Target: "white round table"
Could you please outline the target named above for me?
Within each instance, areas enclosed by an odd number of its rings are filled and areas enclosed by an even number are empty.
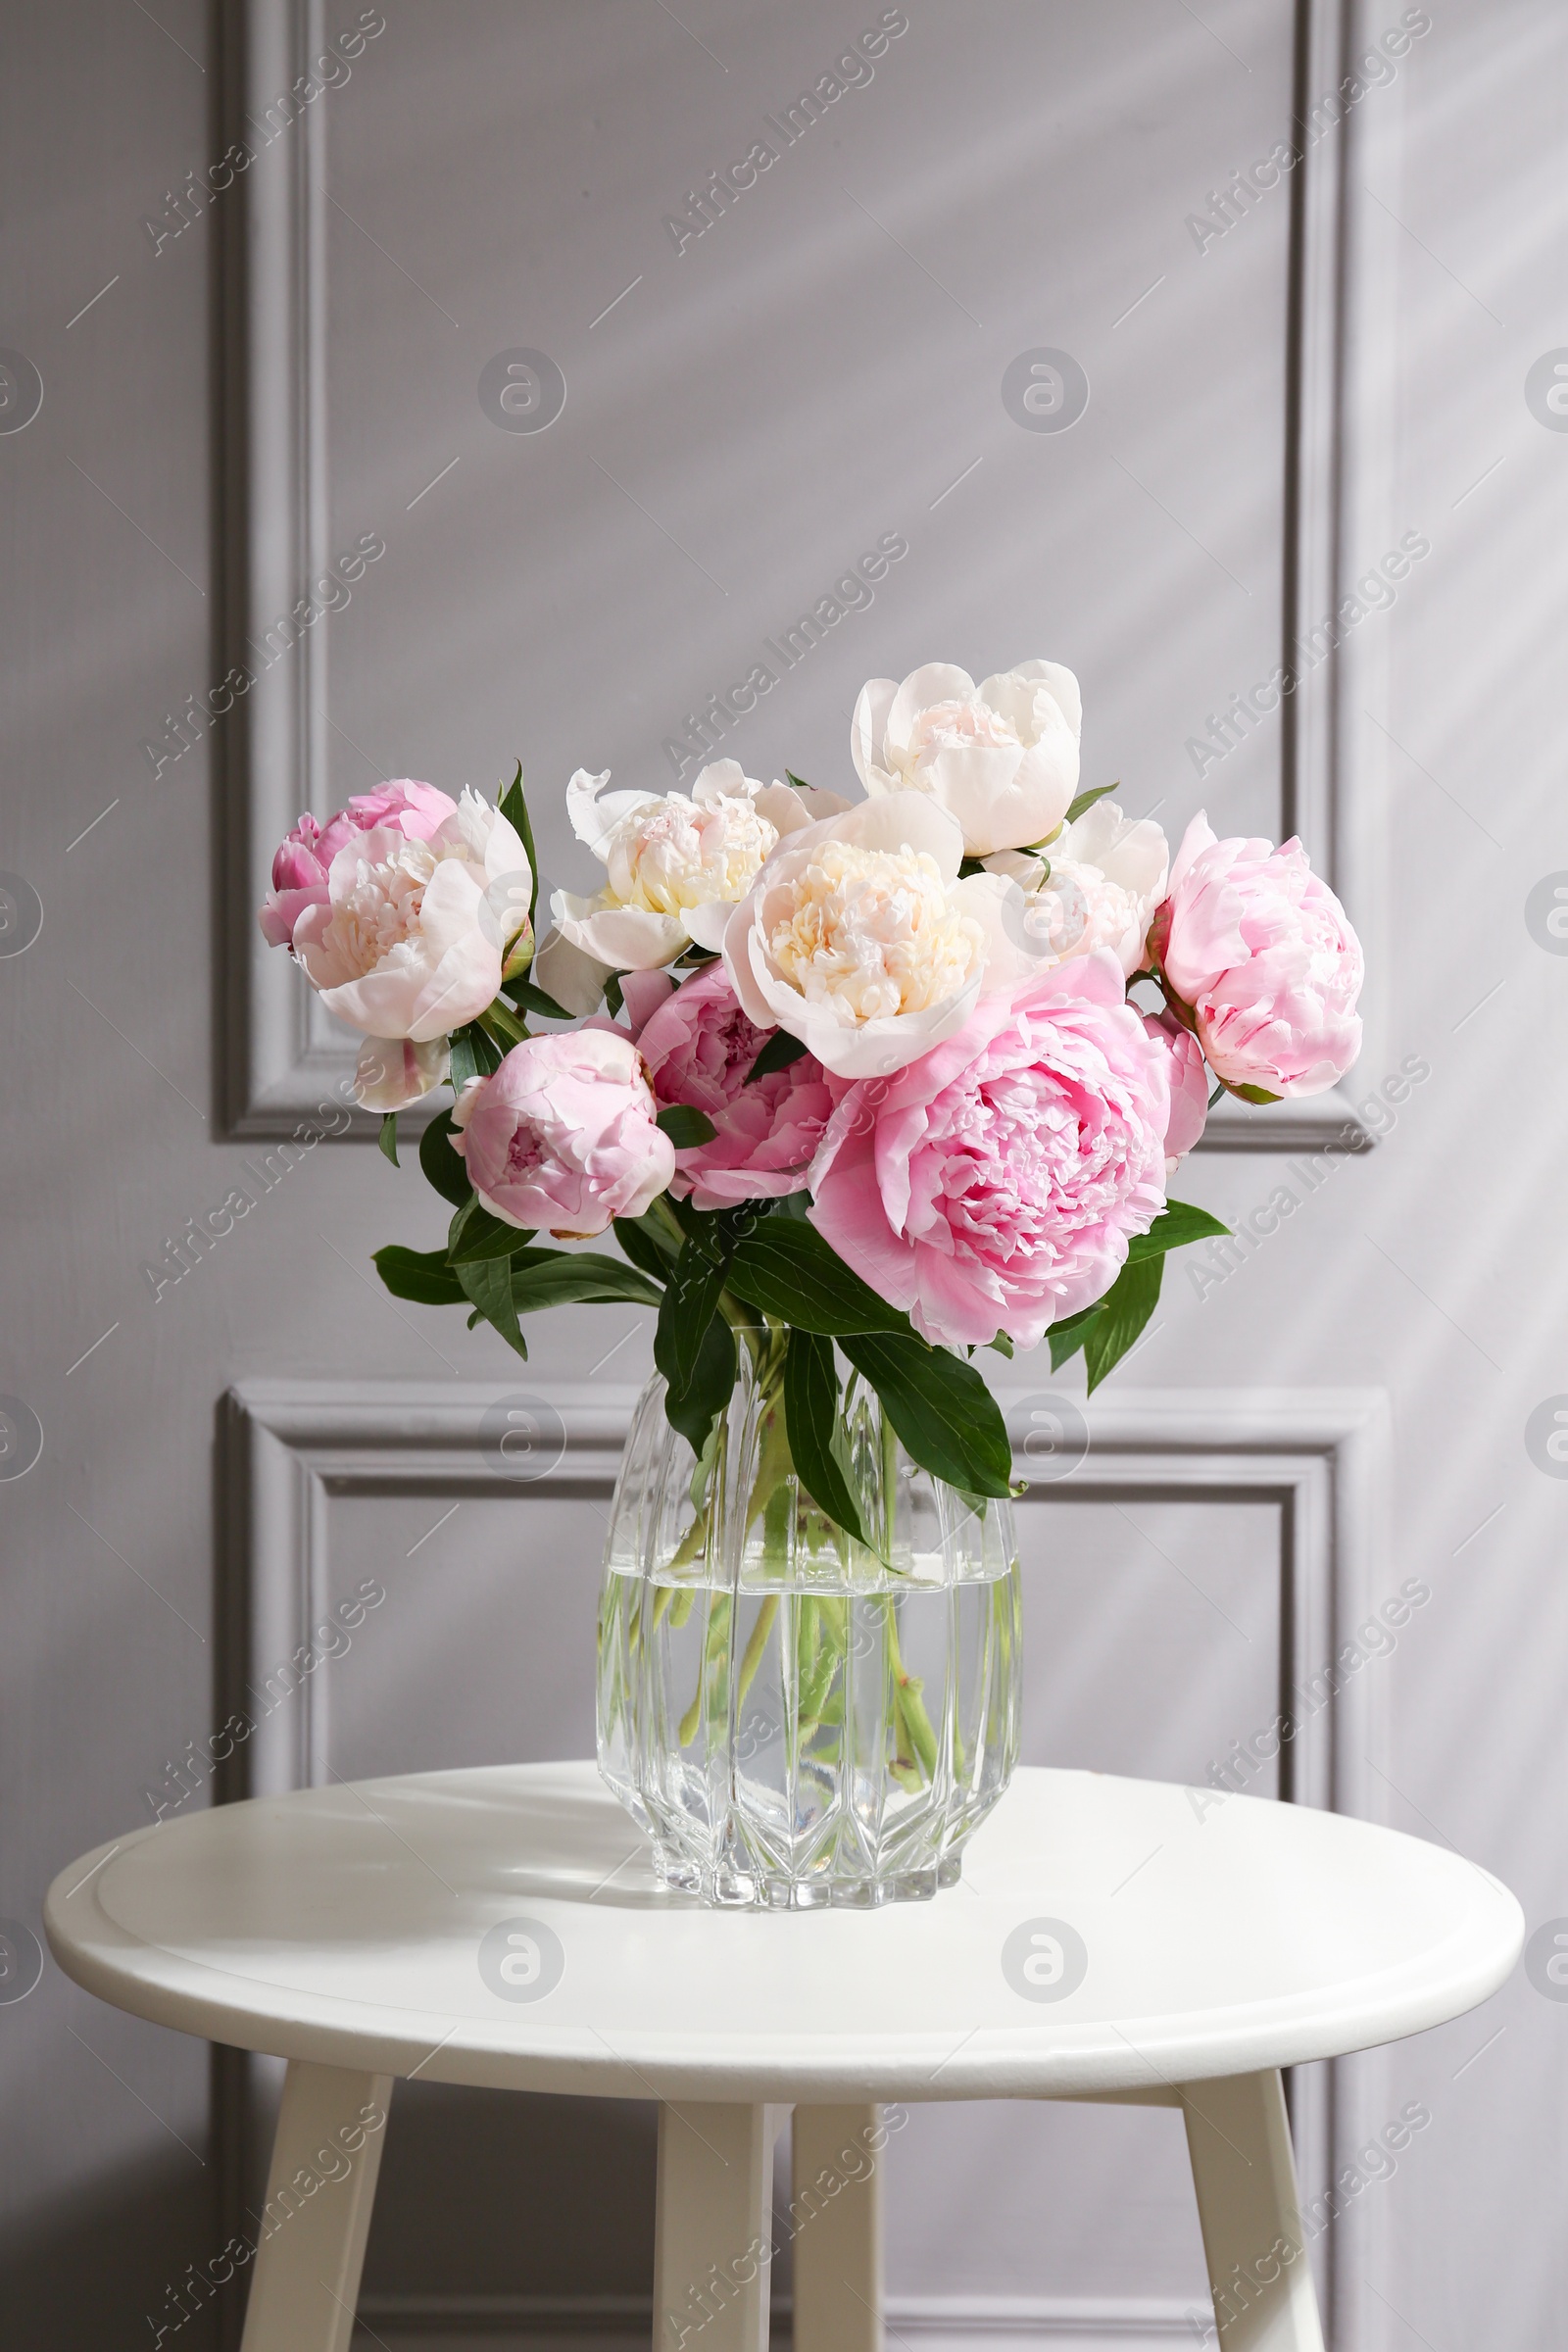
[[[880,2352],[880,2102],[1008,2097],[1114,2099],[1183,2108],[1207,2264],[1227,2352],[1322,2352],[1279,2069],[1394,2039],[1455,2017],[1494,1991],[1518,1957],[1525,1923],[1503,1886],[1454,1853],[1352,1819],[1241,1796],[1074,1772],[1024,1770],[967,1848],[961,1885],[926,1904],[800,1913],[711,1911],[659,1886],[643,1840],[588,1762],[426,1774],[252,1800],[142,1830],[83,1856],[54,1882],[44,1915],[56,1959],[85,1988],[139,2017],[289,2061],[262,2229],[229,2259],[252,2270],[243,2352],[346,2352],[394,2078],[661,2101],[655,2352],[760,2352],[766,2338],[773,2139],[792,2107],[797,2352]]]

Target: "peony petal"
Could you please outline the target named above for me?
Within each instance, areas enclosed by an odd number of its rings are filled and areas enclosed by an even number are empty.
[[[612,969],[565,939],[558,928],[550,929],[536,952],[529,977],[569,1014],[582,1017],[595,1011],[603,998],[604,986]]]
[[[1217,844],[1217,837],[1208,823],[1205,811],[1200,811],[1187,828],[1170,870],[1168,890],[1172,897],[1198,858]]]
[[[896,691],[884,719],[884,743],[895,763],[907,754],[910,733],[916,719],[925,709],[944,702],[963,702],[974,698],[975,684],[968,672],[956,664],[937,662],[923,665],[906,677]]]
[[[658,968],[675,959],[689,944],[689,935],[682,920],[628,906],[600,906],[580,916],[570,911],[567,894],[558,892],[552,900],[552,912],[564,938],[600,961],[617,970]]]
[[[408,1040],[367,1037],[362,1045],[352,1088],[355,1101],[364,1108],[383,1114],[401,1109],[423,1098],[447,1078],[450,1066],[450,1040],[444,1035],[419,1045]]]
[[[716,953],[722,949],[724,933],[733,908],[730,902],[716,900],[684,909],[682,919],[692,942],[704,949]]]
[[[659,1006],[666,1002],[675,989],[676,983],[667,971],[643,969],[626,972],[622,984],[622,999],[625,1016],[632,1036],[635,1040]]]
[[[1029,700],[1021,705],[1021,714],[1039,711],[1034,690],[1042,686],[1054,702],[1075,743],[1081,738],[1082,697],[1078,679],[1073,671],[1061,664],[1038,658],[1015,664],[1010,671],[985,679],[979,690],[981,698],[1015,720],[1011,681],[1026,690]],[[1026,715],[1026,724],[1017,729],[1025,740],[1035,732],[1035,718]]]
[[[660,796],[644,791],[621,792],[600,797],[612,771],[607,770],[595,775],[581,768],[574,772],[566,787],[566,811],[576,837],[604,860],[609,837],[620,820],[637,808],[656,803]]]
[[[840,796],[823,789],[807,786],[798,788],[776,782],[760,790],[754,805],[759,813],[772,823],[781,837],[797,834],[806,827],[844,812],[852,805]]]
[[[946,880],[956,881],[963,855],[963,837],[956,818],[926,794],[918,791],[901,790],[857,805],[834,824],[835,837],[867,849],[886,851],[907,850],[931,855]],[[801,845],[790,842],[791,853]]]
[[[887,789],[885,744],[888,715],[899,688],[894,680],[880,677],[866,682],[857,700],[851,725],[852,761],[867,794]]]
[[[740,762],[731,757],[706,765],[694,779],[689,796],[697,806],[710,806],[722,797],[754,800],[762,787],[747,776]]]

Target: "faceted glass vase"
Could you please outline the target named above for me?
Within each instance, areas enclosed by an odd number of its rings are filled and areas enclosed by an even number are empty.
[[[853,1541],[813,1505],[790,1469],[779,1400],[760,1391],[744,1356],[742,1376],[702,1462],[664,1416],[665,1382],[656,1375],[641,1396],[623,1458],[608,1538],[599,1620],[597,1716],[600,1774],[651,1839],[662,1879],[713,1904],[794,1908],[926,1899],[958,1880],[964,1842],[1004,1791],[1018,1755],[1021,1591],[1010,1503],[969,1496],[934,1479],[906,1456],[872,1393],[852,1376],[844,1400],[842,1457],[876,1550]]]

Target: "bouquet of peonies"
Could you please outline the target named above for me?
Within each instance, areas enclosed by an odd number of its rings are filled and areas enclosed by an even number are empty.
[[[864,687],[852,716],[851,754],[865,796],[852,803],[795,777],[763,787],[729,759],[706,766],[688,793],[608,792],[609,774],[575,773],[565,794],[573,830],[606,868],[596,897],[553,894],[550,928],[536,948],[537,871],[520,771],[498,805],[402,780],[358,797],[323,826],[307,814],[277,852],[261,925],[365,1043],[355,1085],[396,1165],[396,1112],[448,1082],[455,1101],[423,1129],[420,1166],[454,1211],[444,1249],[376,1252],[381,1280],[406,1300],[466,1305],[525,1356],[522,1315],[568,1301],[636,1300],[659,1309],[655,1351],[670,1420],[703,1457],[727,1407],[746,1347],[800,1482],[832,1521],[866,1541],[844,1454],[838,1354],[868,1384],[912,1460],[975,1497],[1008,1493],[1008,1439],[972,1351],[1050,1344],[1054,1371],[1082,1348],[1092,1390],[1138,1339],[1156,1304],[1165,1251],[1224,1227],[1166,1189],[1222,1091],[1261,1103],[1328,1090],[1356,1058],[1362,959],[1353,930],[1298,843],[1220,839],[1197,816],[1172,862],[1160,829],[1078,785],[1081,696],[1071,671],[1039,659],[982,682],[945,662]],[[539,1246],[613,1233],[624,1256]]]

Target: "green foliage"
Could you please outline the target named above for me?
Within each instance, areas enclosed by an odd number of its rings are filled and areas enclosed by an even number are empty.
[[[1116,782],[1078,794],[1070,804],[1063,821],[1064,825],[1072,823],[1098,802],[1119,787]]]
[[[499,803],[499,811],[518,835],[527,857],[531,879],[531,888],[528,917],[532,926],[538,900],[539,884],[538,863],[531,823],[522,783],[522,766],[519,759],[514,779]]]
[[[475,1020],[454,1032],[451,1038],[450,1079],[455,1094],[459,1094],[471,1077],[488,1075],[501,1065],[502,1052]]]
[[[1047,1334],[1050,1346],[1053,1371],[1058,1371],[1084,1344],[1089,1327],[1099,1312],[1099,1301],[1052,1327]]]
[[[688,1149],[712,1141],[716,1131],[713,1122],[699,1108],[684,1103],[664,1107],[657,1115],[657,1125],[678,1151]]]
[[[784,1372],[784,1406],[789,1445],[797,1474],[818,1507],[857,1542],[868,1544],[857,1499],[835,1442],[839,1429],[839,1378],[831,1340],[796,1329],[790,1335]]]
[[[419,1303],[437,1305],[461,1303],[466,1294],[458,1278],[448,1264],[444,1251],[417,1252],[400,1246],[387,1246],[373,1253],[372,1261],[384,1286],[395,1296]]]
[[[615,1219],[612,1228],[616,1241],[632,1264],[661,1285],[666,1281],[676,1252],[659,1226],[648,1215],[638,1219]]]
[[[491,1258],[459,1265],[454,1270],[465,1294],[478,1312],[519,1355],[527,1359],[527,1347],[521,1333],[513,1295],[511,1267],[507,1260]]]
[[[397,1113],[388,1111],[381,1119],[378,1137],[378,1148],[395,1168],[399,1166],[397,1147]]]
[[[1129,1244],[1129,1262],[1162,1254],[1171,1250],[1204,1238],[1227,1235],[1230,1230],[1218,1219],[1200,1207],[1168,1199],[1164,1207],[1147,1234],[1133,1237]]]
[[[728,1267],[728,1248],[711,1246],[712,1236],[688,1236],[669,1274],[661,1304],[655,1342],[655,1362],[667,1383],[666,1415],[672,1426],[687,1436],[697,1453],[702,1454],[715,1418],[729,1400],[738,1367],[734,1337],[717,1306]]]
[[[791,1065],[808,1052],[806,1045],[786,1030],[778,1029],[765,1041],[748,1072],[744,1083],[749,1084]]]
[[[421,1169],[426,1179],[441,1196],[456,1207],[462,1207],[471,1196],[471,1188],[464,1159],[453,1148],[450,1139],[455,1130],[450,1112],[442,1111],[425,1128],[419,1142],[418,1152]]]
[[[550,996],[527,977],[519,975],[503,982],[503,992],[520,1011],[554,1019],[567,1020],[573,1017]]]
[[[637,1270],[605,1253],[525,1249],[511,1257],[513,1302],[519,1313],[540,1311],[559,1304],[622,1302],[658,1306],[662,1293]]]
[[[857,1334],[840,1336],[841,1350],[872,1386],[909,1456],[935,1476],[971,1494],[1004,1496],[1010,1494],[1011,1449],[1002,1413],[979,1372],[945,1348],[931,1348],[915,1335]]]
[[[909,1336],[908,1318],[883,1300],[846,1265],[812,1225],[792,1217],[764,1216],[756,1219],[736,1243],[728,1282],[735,1294],[775,1319],[798,1329],[837,1337],[859,1332]]]
[[[1130,1258],[1096,1309],[1083,1341],[1089,1393],[1093,1393],[1140,1338],[1157,1304],[1163,1270],[1163,1254],[1135,1259]]]

